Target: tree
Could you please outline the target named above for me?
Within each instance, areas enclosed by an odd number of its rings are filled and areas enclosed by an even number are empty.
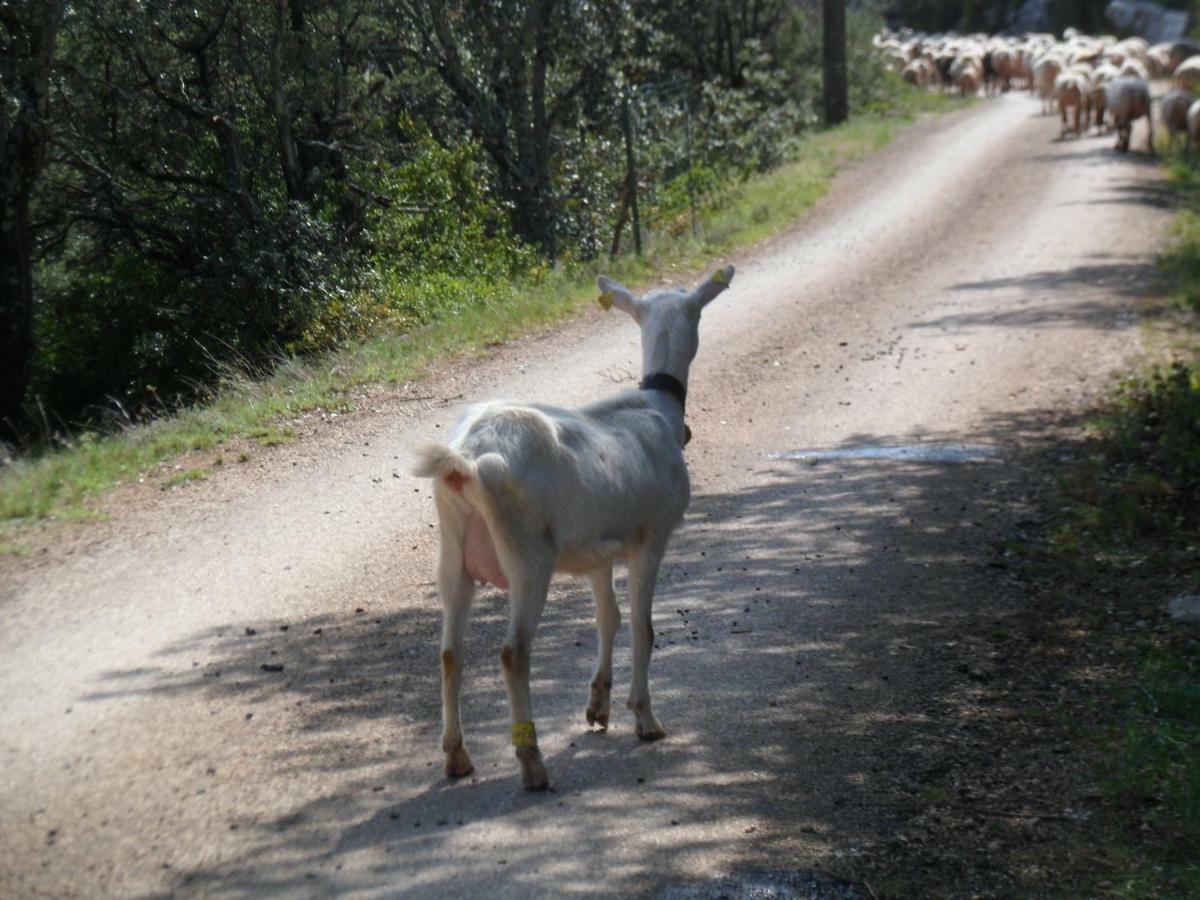
[[[848,103],[845,0],[822,0],[823,61],[823,104],[825,125],[830,126],[846,121],[848,114]]]
[[[21,419],[25,393],[31,377],[33,354],[33,311],[32,228],[30,220],[30,203],[35,184],[45,163],[49,134],[47,115],[49,82],[57,35],[66,3],[27,0],[15,3],[0,3],[0,138],[4,140],[0,152],[0,434],[15,438]]]
[[[639,16],[666,39],[657,53],[660,64],[685,71],[696,84],[718,77],[728,86],[738,88],[744,84],[748,45],[766,43],[788,15],[790,5],[784,0],[706,0],[702,2],[680,3],[675,0],[653,0],[639,5]]]
[[[409,31],[408,56],[417,67],[433,67],[460,105],[469,130],[493,161],[501,193],[512,206],[514,232],[553,258],[556,253],[558,202],[553,177],[553,162],[558,134],[575,123],[578,99],[588,86],[607,77],[611,60],[620,52],[622,27],[626,14],[622,3],[575,4],[549,0],[514,0],[492,3],[448,2],[441,0],[402,0],[398,3]]]

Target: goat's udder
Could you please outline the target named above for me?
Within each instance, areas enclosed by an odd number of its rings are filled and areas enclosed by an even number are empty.
[[[500,566],[494,543],[483,516],[473,509],[467,517],[466,530],[464,542],[464,564],[469,576],[477,582],[486,584],[490,583],[503,590],[508,590],[509,583]]]

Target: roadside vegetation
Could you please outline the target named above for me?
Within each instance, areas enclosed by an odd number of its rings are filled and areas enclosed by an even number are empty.
[[[223,446],[240,442],[233,459],[294,438],[293,420],[305,411],[344,412],[377,386],[418,380],[429,361],[488,348],[569,315],[590,297],[600,269],[635,284],[683,272],[782,229],[821,196],[837,166],[886,144],[900,123],[958,102],[914,90],[882,70],[869,44],[877,20],[857,14],[850,21],[852,122],[835,130],[815,130],[820,60],[806,11],[782,7],[758,40],[747,35],[730,72],[725,57],[703,76],[674,44],[690,25],[664,14],[652,24],[662,39],[658,57],[609,58],[597,108],[553,148],[558,162],[545,198],[553,221],[539,225],[506,194],[505,177],[468,121],[452,126],[453,87],[421,80],[430,109],[411,108],[412,97],[379,75],[389,106],[353,123],[369,152],[339,156],[337,178],[320,168],[310,196],[286,199],[275,213],[250,188],[280,178],[278,157],[254,158],[262,174],[244,183],[259,217],[244,235],[225,213],[197,220],[187,211],[203,209],[209,179],[184,172],[227,165],[201,143],[173,142],[155,178],[143,168],[108,186],[91,182],[95,160],[51,156],[41,201],[48,217],[61,216],[62,232],[48,232],[37,267],[32,372],[15,456],[0,468],[0,523],[96,515],[95,496],[115,484],[135,480],[181,454],[208,454],[224,462]],[[98,222],[55,203],[122,204],[151,183],[176,199],[138,193],[142,216],[165,216],[152,229],[173,246],[204,250],[203,262],[159,253],[150,237],[110,208]],[[132,32],[113,38],[144,115],[178,116],[181,99],[144,75]],[[613,115],[626,103],[634,115],[643,252],[633,254],[625,156]],[[65,53],[106,54],[88,31],[102,11],[82,3],[72,14]],[[225,21],[213,7],[214,48],[254,23]],[[195,53],[166,40],[160,65],[190,66]],[[199,29],[199,21],[147,24],[146,47],[165,40],[165,28]],[[115,155],[113,134],[75,136]],[[177,488],[202,477],[189,457],[186,477],[164,471]],[[134,102],[127,95],[105,98],[115,114]],[[237,206],[238,197],[223,189],[214,203]],[[56,90],[67,91],[76,72],[64,70]],[[293,41],[292,22],[276,37]],[[297,89],[307,71],[297,59]],[[246,63],[230,58],[230,74]]]

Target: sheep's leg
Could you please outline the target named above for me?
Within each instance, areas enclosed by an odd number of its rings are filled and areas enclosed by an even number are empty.
[[[613,642],[620,623],[620,616],[613,587],[611,562],[589,574],[596,607],[598,638],[598,662],[596,671],[591,683],[590,698],[586,713],[588,723],[607,730],[611,711],[612,665]]]
[[[629,561],[629,580],[633,667],[631,687],[627,705],[634,713],[638,738],[648,741],[658,740],[666,736],[666,732],[652,712],[648,680],[648,668],[653,643],[652,604],[658,571],[664,548],[647,547]]]
[[[516,756],[522,768],[522,778],[525,789],[530,791],[545,790],[548,786],[548,778],[537,743],[534,727],[529,686],[530,662],[533,637],[545,602],[553,567],[552,561],[543,566],[536,560],[524,559],[521,564],[523,570],[510,579],[510,620],[508,634],[501,652],[501,666],[509,696],[513,730],[512,737]]]
[[[439,592],[443,607],[443,632],[441,648],[441,669],[443,720],[442,746],[446,756],[444,770],[446,775],[453,778],[466,776],[473,771],[473,765],[464,743],[459,710],[462,664],[462,646],[475,586],[464,565],[462,535],[454,533],[453,528],[447,528],[447,522],[455,521],[452,517],[443,517],[439,569]]]
[[[1153,114],[1151,112],[1147,114],[1148,132],[1148,150],[1150,155],[1155,155],[1153,120]]]

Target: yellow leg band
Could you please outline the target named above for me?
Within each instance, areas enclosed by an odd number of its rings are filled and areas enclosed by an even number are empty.
[[[512,724],[512,743],[515,748],[537,748],[537,741],[535,727],[533,721],[525,721]]]

